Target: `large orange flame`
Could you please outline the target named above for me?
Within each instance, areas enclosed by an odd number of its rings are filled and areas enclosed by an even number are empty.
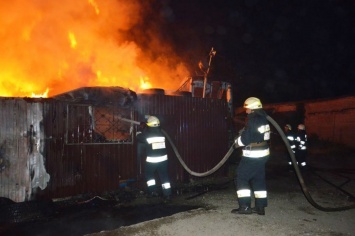
[[[186,67],[179,60],[168,45],[164,45],[163,41],[146,32],[142,32],[142,38],[145,34],[153,45],[161,45],[159,57],[150,57],[150,45],[146,48],[141,48],[136,39],[127,39],[127,33],[133,27],[141,23],[144,15],[144,10],[139,3],[139,0],[63,0],[59,1],[43,0],[15,0],[11,1],[3,1],[0,6],[0,35],[1,39],[0,74],[0,96],[9,97],[41,96],[45,97],[54,95],[85,86],[119,86],[128,88],[138,92],[142,89],[150,86],[168,89],[177,89],[188,75]]]

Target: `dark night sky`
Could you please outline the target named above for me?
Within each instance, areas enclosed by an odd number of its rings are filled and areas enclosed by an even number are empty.
[[[231,82],[234,87],[234,95],[235,105],[241,105],[248,96],[257,96],[265,103],[273,103],[313,99],[338,97],[355,94],[353,82],[355,74],[355,1],[327,0],[280,0],[276,1],[254,0],[161,0],[156,7],[157,17],[164,22],[160,29],[165,39],[175,45],[176,52],[193,66],[192,70],[199,72],[197,64],[201,59],[207,66],[209,58],[208,54],[212,47],[218,52],[212,60],[209,80],[222,80]]]

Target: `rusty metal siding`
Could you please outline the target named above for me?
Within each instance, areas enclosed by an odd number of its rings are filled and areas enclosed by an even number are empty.
[[[229,149],[228,142],[228,126],[227,122],[228,108],[226,101],[215,99],[208,99],[189,97],[170,96],[158,95],[147,95],[143,94],[139,96],[138,118],[143,119],[145,115],[156,115],[161,121],[161,127],[166,131],[173,141],[185,163],[190,169],[196,172],[206,172],[215,166],[224,156]],[[183,168],[177,159],[174,153],[170,149],[169,158],[170,175],[173,182],[180,181],[184,182],[194,177],[189,175]],[[224,168],[221,168],[216,174],[225,174]]]

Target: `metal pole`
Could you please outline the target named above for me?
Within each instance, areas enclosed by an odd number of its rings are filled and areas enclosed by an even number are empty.
[[[211,63],[212,57],[215,56],[216,52],[213,48],[213,46],[209,54],[210,58],[209,59],[208,67],[205,73],[204,74],[204,79],[203,94],[203,98],[205,98],[206,91],[207,81],[207,75],[208,75]]]
[[[140,122],[133,120],[128,119],[120,117],[118,117],[119,119],[124,121],[138,125],[140,125]]]

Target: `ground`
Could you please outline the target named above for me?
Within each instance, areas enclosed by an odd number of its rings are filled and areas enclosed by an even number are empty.
[[[328,236],[355,235],[355,214],[354,203],[355,185],[354,158],[348,155],[334,158],[330,155],[326,156],[322,153],[313,153],[310,163],[314,167],[301,173],[312,200],[307,200],[294,171],[289,171],[280,158],[275,157],[276,160],[270,160],[267,169],[267,178],[269,205],[266,209],[266,216],[254,215],[237,215],[229,212],[237,206],[236,196],[233,181],[220,180],[220,189],[208,191],[189,200],[184,196],[176,196],[170,204],[189,204],[206,206],[184,212],[120,228],[110,231],[103,231],[89,235],[94,236],[133,235],[137,236],[178,235],[184,236],[189,235],[199,236],[212,235],[256,235],[315,235]],[[347,208],[339,211],[340,206]],[[347,209],[348,205],[353,209]],[[314,200],[314,204],[309,203]]]
[[[58,235],[75,236],[81,235],[100,236],[129,235],[135,236],[204,235],[242,235],[309,235],[332,236],[355,235],[355,160],[352,150],[345,151],[339,148],[329,149],[319,147],[311,152],[309,156],[310,169],[302,171],[302,179],[298,179],[295,171],[288,170],[287,161],[283,155],[283,150],[273,149],[271,158],[267,164],[267,184],[269,205],[266,209],[266,215],[242,215],[232,214],[231,210],[238,207],[233,179],[235,167],[240,159],[239,155],[233,155],[225,165],[230,169],[228,176],[223,178],[197,178],[187,184],[178,187],[174,183],[174,195],[171,202],[163,202],[158,198],[148,198],[137,189],[133,191],[128,185],[126,195],[115,195],[116,200],[110,200],[105,196],[97,196],[84,201],[72,201],[73,205],[65,206],[69,203],[61,203],[55,208],[51,205],[46,205],[44,212],[26,211],[26,215],[19,211],[21,205],[10,205],[0,211],[0,216],[4,215],[4,209],[11,210],[15,219],[28,220],[37,217],[40,221],[9,224],[0,224],[0,235],[17,235],[54,236]],[[43,213],[47,214],[51,217],[43,217]]]
[[[254,214],[250,215],[238,215],[230,213],[231,209],[237,207],[235,192],[232,187],[222,190],[209,192],[193,200],[201,202],[208,207],[187,211],[170,216],[152,220],[129,226],[120,228],[116,230],[91,234],[91,236],[136,235],[179,235],[183,236],[190,235],[267,235],[327,235],[331,236],[338,235],[354,235],[355,229],[355,209],[337,212],[327,212],[321,211],[312,206],[307,200],[296,183],[288,178],[284,184],[283,185],[288,191],[283,192],[273,191],[269,192],[269,205],[266,209],[266,215],[262,216]],[[314,198],[321,204],[332,207],[344,206],[350,204],[346,199],[333,193],[325,196],[319,196],[319,192]],[[270,190],[274,187],[279,188],[280,180],[269,180]],[[293,186],[295,190],[290,190]]]

